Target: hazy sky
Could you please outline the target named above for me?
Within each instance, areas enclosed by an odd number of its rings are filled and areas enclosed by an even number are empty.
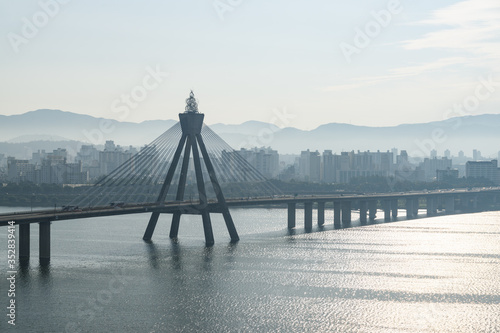
[[[152,119],[177,119],[177,113],[182,112],[190,89],[194,89],[207,123],[239,123],[249,120],[257,120],[306,129],[312,129],[323,123],[338,122],[375,126],[432,121],[465,114],[500,113],[500,72],[500,0],[347,1],[325,0],[192,0],[188,1],[72,0],[11,1],[0,0],[0,76],[1,115],[10,115],[43,108],[59,109],[96,116],[136,122]],[[293,115],[287,122],[276,120],[276,110]],[[451,108],[465,104],[466,108]]]

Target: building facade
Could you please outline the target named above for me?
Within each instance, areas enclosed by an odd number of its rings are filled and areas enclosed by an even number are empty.
[[[500,170],[498,167],[498,160],[494,160],[490,161],[468,161],[466,164],[466,178],[483,178],[487,179],[491,181],[495,184],[500,184]]]

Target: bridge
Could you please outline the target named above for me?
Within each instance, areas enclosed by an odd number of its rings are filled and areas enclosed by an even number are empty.
[[[181,215],[186,214],[201,215],[202,219],[206,245],[211,247],[214,243],[210,214],[217,213],[222,214],[232,243],[240,240],[228,207],[267,206],[288,207],[287,228],[292,229],[296,227],[296,213],[298,204],[304,208],[304,230],[312,230],[313,206],[317,209],[317,224],[322,227],[325,223],[325,209],[333,209],[333,223],[335,228],[350,224],[353,210],[358,210],[361,223],[375,220],[379,207],[383,212],[385,222],[397,218],[399,208],[405,208],[407,218],[418,218],[418,210],[423,207],[427,210],[427,216],[433,216],[439,213],[451,214],[484,210],[490,205],[496,205],[500,187],[487,188],[414,192],[404,193],[338,194],[311,196],[285,196],[273,185],[207,126],[203,122],[205,114],[199,113],[196,99],[192,92],[186,102],[185,112],[179,114],[179,122],[107,176],[89,188],[87,192],[62,209],[56,209],[4,214],[0,215],[0,226],[7,226],[14,222],[19,228],[17,247],[20,261],[30,258],[30,227],[32,223],[39,223],[39,251],[40,263],[48,263],[50,259],[50,228],[52,222],[57,221],[142,213],[150,214],[149,222],[143,236],[144,241],[151,241],[160,214],[173,214],[169,238],[177,238]],[[188,185],[196,185],[197,198],[184,199]],[[222,189],[235,197],[226,198]],[[177,186],[175,193],[169,191]]]
[[[392,221],[397,219],[399,210],[406,209],[406,219],[422,217],[430,217],[442,214],[466,213],[483,211],[489,208],[488,204],[497,204],[500,196],[500,187],[489,188],[446,190],[400,193],[384,193],[353,195],[344,195],[340,194],[311,196],[285,196],[261,198],[249,198],[227,199],[226,204],[230,207],[248,207],[253,206],[276,207],[287,207],[288,211],[287,226],[290,230],[296,227],[296,212],[298,207],[303,206],[304,216],[304,227],[306,231],[311,230],[313,225],[313,207],[317,210],[317,226],[323,226],[328,223],[333,223],[334,228],[340,228],[351,223],[353,211],[357,211],[359,215],[359,220],[362,224],[376,219],[378,213],[382,212],[385,221]],[[48,262],[50,258],[50,227],[52,222],[57,221],[132,214],[150,213],[163,214],[194,214],[198,215],[200,210],[206,208],[209,213],[222,213],[224,208],[214,201],[209,201],[205,207],[201,207],[199,202],[184,201],[182,202],[172,202],[144,204],[127,204],[119,207],[110,205],[84,208],[76,211],[44,210],[32,212],[12,213],[0,215],[0,226],[7,226],[9,221],[14,221],[19,228],[18,244],[19,258],[24,261],[30,257],[30,224],[39,223],[39,256],[41,262]],[[333,221],[325,221],[325,209],[333,209]],[[425,209],[427,214],[419,215],[419,209]]]

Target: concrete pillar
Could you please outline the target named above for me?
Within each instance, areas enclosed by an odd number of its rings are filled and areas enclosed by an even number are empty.
[[[350,223],[351,221],[351,201],[342,201],[342,223]]]
[[[325,222],[325,202],[319,202],[317,203],[318,207],[317,210],[318,222],[318,226],[323,226]]]
[[[296,203],[294,202],[292,203],[288,203],[288,229],[292,229],[295,228],[296,224]]]
[[[389,200],[383,200],[382,202],[382,206],[384,213],[384,220],[386,221],[390,221],[391,219],[391,201]]]
[[[427,209],[427,216],[432,216],[433,214],[432,210],[434,209],[434,202],[432,198],[432,197],[427,196],[426,198],[425,196],[425,205]]]
[[[50,241],[51,239],[50,234],[51,222],[43,222],[39,223],[39,255],[40,263],[48,263],[50,260]]]
[[[410,198],[406,198],[406,215],[408,219],[413,218],[414,209],[413,206],[414,200]]]
[[[367,221],[367,211],[368,205],[367,201],[360,201],[359,205],[360,205],[359,211],[360,213],[360,222],[362,223],[366,223]]]
[[[437,209],[436,205],[437,207],[436,199],[435,201],[434,197],[428,196],[426,198],[426,202],[427,216],[431,216],[435,215],[435,210]]]
[[[307,230],[311,230],[312,228],[312,209],[313,203],[311,202],[307,202],[305,203],[304,204],[304,228]]]
[[[398,199],[393,199],[391,203],[392,215],[393,219],[396,219],[398,216]]]
[[[445,210],[446,214],[454,214],[455,212],[455,200],[454,196],[449,196],[445,198]]]
[[[336,228],[340,228],[341,224],[341,202],[337,201],[335,201],[334,204],[334,227]]]
[[[413,209],[414,209],[413,213],[414,217],[417,217],[418,215],[419,208],[420,204],[419,202],[419,198],[415,198],[413,204]]]
[[[372,200],[368,202],[369,216],[370,221],[374,221],[376,219],[377,207],[377,200]]]
[[[24,224],[20,224],[19,227],[19,259],[22,260],[28,260],[30,256],[30,225],[31,224],[28,223]]]
[[[460,198],[460,206],[462,211],[469,211],[470,201],[470,197],[463,195]]]

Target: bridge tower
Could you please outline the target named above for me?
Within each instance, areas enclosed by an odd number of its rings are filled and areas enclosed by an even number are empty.
[[[237,242],[239,238],[219,183],[212,163],[201,134],[201,130],[203,125],[204,114],[199,112],[197,103],[192,90],[186,102],[185,112],[179,114],[180,123],[182,131],[182,135],[170,165],[164,182],[157,200],[158,204],[164,204],[183,150],[184,152],[176,197],[176,201],[183,201],[190,157],[191,152],[192,152],[199,198],[199,204],[194,206],[194,210],[189,210],[189,214],[198,214],[202,216],[206,245],[210,246],[214,244],[214,240],[210,216],[208,208],[208,203],[202,169],[202,164],[199,153],[200,151],[216,196],[219,210],[222,214],[232,242]],[[154,212],[151,216],[143,238],[146,241],[150,241],[157,223],[160,213]],[[170,238],[174,239],[177,238],[182,211],[178,211],[173,214],[170,232]]]

